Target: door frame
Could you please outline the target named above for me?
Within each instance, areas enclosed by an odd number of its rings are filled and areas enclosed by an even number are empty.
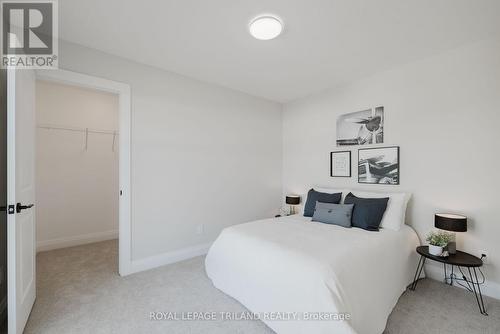
[[[132,264],[131,247],[131,90],[130,85],[123,83],[71,71],[57,69],[59,70],[36,70],[36,80],[48,81],[102,91],[119,95],[119,192],[119,275],[125,276],[131,273]]]

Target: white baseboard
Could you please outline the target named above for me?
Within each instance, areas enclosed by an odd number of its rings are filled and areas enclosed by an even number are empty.
[[[444,282],[444,270],[442,265],[430,264],[426,264],[425,269],[426,277],[440,282]],[[490,281],[486,279],[485,283],[481,286],[481,290],[482,294],[496,299],[500,299],[500,284]],[[454,286],[464,288],[459,285],[455,284]]]
[[[75,246],[102,241],[114,239],[117,239],[119,234],[118,230],[114,230],[110,231],[100,232],[76,236],[55,239],[37,242],[37,252],[39,252],[57,249]]]
[[[135,273],[151,269],[165,265],[170,264],[206,254],[212,243],[207,243],[188,247],[174,251],[161,254],[142,259],[136,260],[132,260],[130,270],[127,274]]]

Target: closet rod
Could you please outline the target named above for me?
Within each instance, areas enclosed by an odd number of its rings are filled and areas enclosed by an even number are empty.
[[[86,133],[88,130],[88,133],[107,134],[113,135],[117,135],[119,134],[117,131],[113,130],[106,130],[90,129],[73,127],[65,127],[54,125],[45,124],[41,124],[37,126],[39,128],[51,130],[58,130],[69,131]]]

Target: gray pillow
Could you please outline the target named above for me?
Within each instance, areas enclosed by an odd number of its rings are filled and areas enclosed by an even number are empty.
[[[305,203],[303,215],[306,217],[313,217],[315,207],[317,202],[332,203],[339,204],[342,197],[342,193],[334,193],[332,194],[328,193],[324,193],[313,190],[315,189],[310,189],[308,193],[306,203]]]
[[[318,222],[337,225],[345,227],[351,227],[351,223],[352,213],[354,205],[352,204],[336,204],[328,203],[316,202],[316,205],[312,220]]]

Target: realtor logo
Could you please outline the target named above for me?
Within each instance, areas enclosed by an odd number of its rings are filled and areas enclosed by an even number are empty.
[[[1,1],[2,15],[2,53],[1,66],[5,68],[8,67],[37,69],[57,68],[58,63],[57,50],[58,52],[57,3],[55,0],[47,0],[41,1],[34,0],[30,1]]]

